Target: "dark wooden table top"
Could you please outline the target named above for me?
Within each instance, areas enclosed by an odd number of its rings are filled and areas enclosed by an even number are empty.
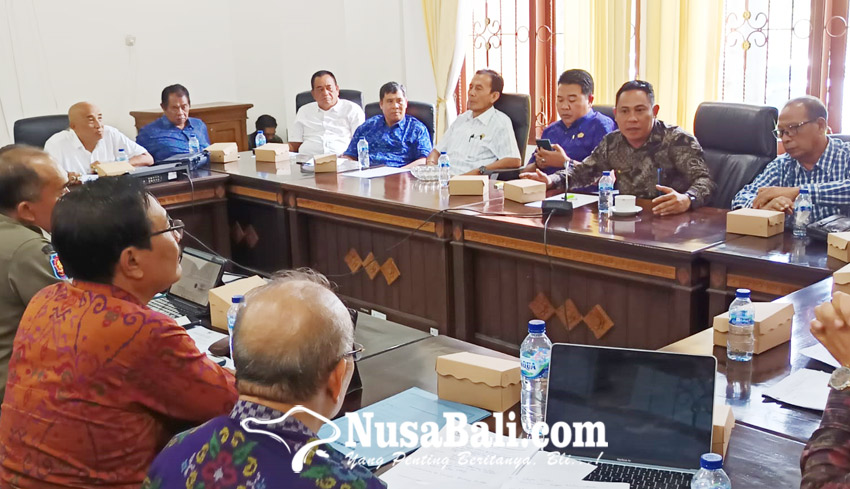
[[[805,239],[794,238],[789,230],[781,234],[766,238],[730,234],[725,242],[705,250],[706,259],[731,264],[741,264],[757,262],[761,262],[774,268],[781,267],[796,273],[807,273],[814,271],[828,274],[847,264],[837,259],[827,256],[827,242],[809,238]]]
[[[393,322],[377,318],[361,313],[358,317],[357,326],[355,332],[355,341],[365,346],[363,360],[430,337],[428,333]]]
[[[791,341],[755,356],[752,362],[742,362],[728,361],[725,347],[714,346],[712,329],[708,329],[666,347],[661,350],[688,353],[714,355],[718,361],[718,370],[715,396],[718,402],[724,402],[732,407],[737,422],[758,428],[803,442],[807,441],[820,422],[821,412],[813,411],[784,405],[761,396],[767,389],[800,368],[831,371],[831,367],[798,353],[802,349],[817,342],[810,332],[809,325],[814,316],[814,307],[831,298],[832,278],[828,278],[774,301],[793,304],[795,311],[792,327]]]

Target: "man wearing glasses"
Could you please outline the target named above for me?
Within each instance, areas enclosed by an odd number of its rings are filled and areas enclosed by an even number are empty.
[[[363,353],[362,345],[354,343],[354,325],[348,310],[332,291],[326,278],[312,271],[298,270],[277,275],[271,282],[248,293],[234,329],[233,350],[240,399],[229,416],[221,416],[188,433],[177,436],[154,460],[142,489],[181,487],[224,487],[309,488],[317,487],[375,489],[386,487],[362,465],[348,463],[344,456],[327,444],[321,446],[322,451],[308,454],[300,473],[293,472],[293,457],[300,447],[317,438],[317,433],[324,422],[321,418],[331,419],[339,412],[354,371],[354,364]],[[209,440],[218,440],[214,450]]]
[[[52,241],[71,281],[63,281],[42,289],[30,300],[15,337],[0,425],[0,486],[25,488],[44,487],[139,487],[154,456],[177,431],[230,411],[237,399],[234,377],[198,350],[186,331],[171,318],[146,307],[153,296],[178,280],[182,272],[179,260],[182,225],[169,219],[165,210],[135,177],[125,176],[96,179],[61,197],[53,210]]]
[[[807,188],[812,199],[814,220],[845,212],[850,204],[850,144],[827,136],[827,109],[820,100],[811,96],[804,96],[788,101],[779,115],[775,136],[782,141],[786,153],[777,157],[748,185],[738,192],[732,203],[732,209],[748,207],[781,211],[790,214],[793,210],[793,204],[801,188]]]

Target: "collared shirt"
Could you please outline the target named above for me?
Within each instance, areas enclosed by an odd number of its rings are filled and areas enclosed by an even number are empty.
[[[387,126],[383,113],[370,118],[356,130],[344,154],[354,158],[358,158],[357,145],[361,138],[365,138],[369,145],[370,161],[376,161],[392,167],[401,167],[421,158],[426,158],[431,151],[432,147],[429,134],[424,124],[414,117],[408,115],[392,126]]]
[[[677,126],[672,126],[656,120],[646,142],[638,148],[633,148],[619,130],[606,135],[588,158],[572,167],[569,179],[570,188],[583,187],[591,184],[607,170],[616,171],[616,184],[621,194],[647,199],[655,198],[660,194],[656,187],[659,181],[659,169],[661,185],[669,187],[681,193],[687,193],[695,197],[694,206],[706,205],[715,188],[703,156],[703,150],[694,137]],[[554,186],[563,186],[565,170],[559,170],[553,179]]]
[[[291,469],[292,457],[304,444],[317,439],[317,435],[293,416],[276,423],[259,425],[255,423],[250,428],[260,428],[280,438],[284,443],[265,433],[246,432],[241,423],[246,420],[270,420],[284,418],[284,413],[256,403],[239,400],[230,415],[216,418],[199,427],[179,435],[172,439],[152,464],[141,489],[199,487],[211,488],[240,487],[250,488],[327,489],[384,489],[386,485],[360,464],[349,465],[345,457],[329,445],[319,445],[328,457],[316,455],[317,446],[308,452],[301,472],[297,474]]]
[[[141,128],[136,139],[137,143],[147,149],[153,157],[156,163],[175,155],[190,153],[189,142],[191,135],[195,135],[200,143],[200,149],[203,150],[210,145],[207,127],[202,120],[189,117],[183,129],[178,128],[163,115],[158,119]]]
[[[574,121],[568,128],[562,120],[555,121],[542,131],[542,139],[549,139],[551,143],[560,145],[568,156],[573,160],[581,161],[588,157],[605,136],[616,129],[614,121],[607,116],[591,109],[586,115]],[[548,174],[556,172],[559,168],[555,167],[541,167],[541,170]],[[533,153],[528,163],[535,163],[537,155]]]
[[[808,190],[812,200],[814,221],[836,214],[846,214],[850,208],[850,143],[829,137],[829,143],[811,171],[806,170],[799,162],[787,154],[781,155],[769,164],[753,181],[738,192],[732,202],[732,209],[751,207],[759,188],[770,186],[787,187],[797,187]]]
[[[492,107],[477,117],[473,117],[471,109],[458,117],[442,137],[435,149],[441,152],[446,152],[449,158],[452,174],[462,174],[487,165],[504,158],[521,158],[510,118],[494,107]]]
[[[25,309],[33,296],[43,288],[65,278],[64,272],[45,232],[38,228],[26,226],[15,220],[0,213],[0,399],[5,390],[9,361],[11,357],[14,338]]]
[[[156,454],[177,431],[179,422],[200,423],[230,411],[237,399],[234,377],[198,350],[190,336],[172,318],[149,309],[130,294],[114,286],[76,281],[53,284],[35,295],[25,311],[15,339],[0,424],[0,486],[23,488],[91,487],[138,488]]]
[[[365,115],[359,105],[344,99],[339,99],[335,105],[326,111],[321,109],[316,102],[306,104],[299,109],[292,127],[289,132],[288,137],[289,142],[302,142],[298,152],[310,155],[330,153],[338,155],[345,151],[355,131],[365,121]]]
[[[67,172],[74,172],[81,175],[93,173],[91,164],[97,162],[110,162],[117,161],[120,149],[124,149],[128,159],[147,153],[146,149],[130,139],[115,128],[110,126],[103,126],[102,138],[97,142],[95,148],[90,152],[86,149],[74,130],[70,128],[55,134],[46,141],[44,148]]]
[[[803,450],[800,463],[802,479],[800,489],[850,489],[850,391],[838,391],[830,389],[829,395],[819,428],[814,432]]]

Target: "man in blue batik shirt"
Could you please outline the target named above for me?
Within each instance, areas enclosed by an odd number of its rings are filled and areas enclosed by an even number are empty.
[[[552,144],[552,150],[548,151],[539,147],[531,157],[524,171],[534,171],[536,167],[547,174],[551,174],[563,169],[568,157],[576,161],[582,161],[590,155],[605,135],[615,130],[616,126],[612,119],[592,109],[594,86],[593,78],[587,71],[578,69],[566,70],[559,78],[558,83],[556,105],[560,119],[551,124],[542,131],[542,139],[549,139]]]
[[[385,164],[392,167],[401,167],[411,163],[420,164],[424,163],[432,148],[431,138],[425,125],[416,118],[406,115],[407,101],[404,86],[395,82],[389,82],[380,87],[380,106],[383,114],[371,117],[357,128],[343,156],[350,159],[357,159],[357,144],[361,138],[365,138],[369,145],[370,160]]]
[[[850,144],[827,136],[827,109],[820,100],[809,95],[790,100],[781,111],[774,134],[781,139],[786,153],[776,158],[749,184],[739,191],[732,203],[733,210],[744,207],[775,210],[792,214],[794,202],[801,188],[808,190],[812,200],[814,221],[836,214],[847,214],[850,204]]]
[[[207,128],[204,122],[199,119],[189,117],[190,99],[188,90],[180,84],[176,84],[165,87],[161,95],[161,107],[165,115],[141,128],[136,139],[137,143],[148,150],[156,163],[175,155],[190,153],[190,139],[193,134],[198,140],[201,152],[210,145]]]

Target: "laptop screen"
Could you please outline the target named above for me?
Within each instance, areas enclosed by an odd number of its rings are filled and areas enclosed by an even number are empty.
[[[203,307],[207,306],[209,302],[209,290],[215,287],[223,272],[224,260],[209,254],[190,248],[184,248],[181,261],[182,275],[178,282],[174,283],[169,290],[170,294]]]
[[[549,447],[565,454],[596,459],[603,452],[601,459],[686,469],[698,469],[701,455],[711,450],[713,400],[716,366],[715,357],[567,344],[555,344],[552,349],[546,423],[551,427],[559,420],[570,424],[601,421],[605,426],[605,436],[608,446],[603,448]]]

